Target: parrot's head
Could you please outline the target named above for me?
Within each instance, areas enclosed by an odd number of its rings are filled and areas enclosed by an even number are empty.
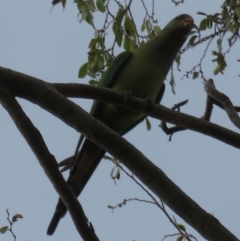
[[[181,14],[170,21],[163,30],[163,31],[165,30],[166,31],[167,29],[168,34],[174,34],[174,36],[183,37],[183,38],[187,38],[187,37],[194,25],[194,21],[192,17],[189,15],[185,14]]]

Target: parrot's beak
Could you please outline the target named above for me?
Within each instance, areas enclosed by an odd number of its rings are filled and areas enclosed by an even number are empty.
[[[190,17],[188,17],[184,19],[184,23],[183,24],[185,28],[192,28],[194,24],[194,22],[193,18],[189,16]]]

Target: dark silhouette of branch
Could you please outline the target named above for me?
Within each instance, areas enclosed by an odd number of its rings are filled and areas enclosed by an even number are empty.
[[[118,159],[170,208],[195,229],[205,238],[212,241],[237,241],[238,239],[231,233],[215,218],[210,214],[205,211],[168,178],[162,170],[156,166],[139,151],[124,139],[83,110],[77,105],[66,98],[57,91],[53,85],[29,76],[0,67],[0,85],[5,86],[12,94],[30,101],[37,104],[62,120],[69,126],[82,133],[89,139],[114,156]],[[89,98],[91,97],[103,100],[113,104],[117,104],[137,111],[141,111],[149,115],[183,127],[191,129],[216,138],[240,149],[240,135],[232,131],[188,115],[176,112],[155,104],[131,97],[126,98],[124,94],[102,88],[87,87],[83,86],[86,92],[83,91],[82,95]]]
[[[175,219],[170,216],[168,212],[165,208],[165,206],[161,199],[160,198],[160,202],[158,202],[151,192],[148,191],[132,174],[130,175],[118,162],[114,162],[118,168],[119,168],[141,188],[153,201],[140,199],[136,198],[125,199],[120,203],[114,206],[110,206],[108,207],[112,209],[113,212],[116,208],[126,205],[127,202],[132,201],[146,202],[147,203],[156,205],[165,215],[168,219],[171,224],[177,229],[179,233],[177,235],[185,238],[186,240],[191,241],[190,236],[187,232],[179,227],[179,225]]]
[[[240,129],[240,119],[237,113],[237,112],[228,96],[220,92],[215,88],[214,83],[212,79],[209,79],[205,84],[204,88],[208,95],[213,99],[220,103],[222,103],[221,104],[229,117],[229,118],[236,127]]]
[[[147,114],[147,115],[152,117],[175,125],[184,128],[195,131],[214,138],[225,143],[237,148],[240,148],[240,135],[237,133],[228,129],[201,119],[186,114],[171,110],[163,106],[154,104],[149,101],[145,101],[131,96],[126,96],[126,94],[117,92],[110,89],[98,87],[91,86],[82,84],[54,84],[53,86],[62,94],[67,97],[78,98],[95,99],[112,104]]]
[[[87,218],[84,213],[82,208],[76,197],[68,185],[59,171],[57,163],[55,158],[49,151],[40,133],[37,128],[33,125],[31,121],[24,112],[19,104],[13,96],[0,84],[0,102],[7,111],[13,120],[18,129],[21,133],[29,145],[33,152],[36,156],[45,173],[48,177],[52,183],[55,189],[68,209],[76,227],[80,235],[84,240],[93,241],[97,241],[99,240],[95,234],[94,230],[90,226]],[[15,239],[17,237],[12,233]]]
[[[10,219],[10,214],[7,208],[6,211],[7,215],[7,219],[8,221],[10,226],[8,230],[9,230],[9,231],[12,235],[14,237],[14,241],[16,241],[16,236],[13,231],[13,223]]]
[[[238,115],[237,112],[240,112],[240,107],[238,106],[234,106],[228,96],[218,91],[215,87],[212,79],[207,80],[205,84],[204,88],[207,94],[206,105],[204,115],[200,118],[207,121],[210,121],[211,116],[213,108],[213,104],[226,111],[229,117],[229,118],[236,127],[240,128],[240,120]],[[160,125],[160,126],[165,133],[170,136],[169,140],[171,140],[173,133],[178,132],[183,130],[187,130],[188,129],[177,126],[172,127],[168,128],[166,122],[162,121]],[[172,110],[176,109],[180,110],[179,106],[180,107],[188,102],[182,102],[174,106]]]
[[[169,140],[170,142],[174,133],[181,131],[188,130],[185,128],[183,128],[179,126],[168,127],[166,122],[162,120],[159,126],[161,127],[165,134],[170,135]],[[213,99],[209,96],[207,96],[206,103],[206,105],[205,110],[203,115],[200,119],[208,121],[210,121],[210,119],[213,107]],[[186,100],[174,105],[172,108],[172,110],[173,110],[177,109],[180,113],[180,107],[186,104],[187,104],[188,100]]]
[[[168,124],[164,121],[161,121],[160,125],[159,125],[162,129],[165,134],[170,135],[169,137],[169,141],[171,141],[173,134],[180,131],[186,130],[188,129],[178,126],[174,126],[169,128],[167,125]],[[172,110],[176,110],[180,112],[180,107],[186,104],[187,104],[188,100],[186,100],[181,102],[177,104],[175,104],[172,108]]]

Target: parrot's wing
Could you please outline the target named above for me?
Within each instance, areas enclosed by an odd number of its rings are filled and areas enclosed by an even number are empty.
[[[112,62],[105,73],[103,75],[101,80],[100,81],[99,86],[102,87],[110,88],[113,86],[116,79],[118,75],[127,63],[131,57],[132,57],[133,53],[129,51],[125,51],[117,56]],[[101,108],[100,106],[104,103],[102,103],[98,101],[94,101],[91,109],[90,114],[95,117],[99,114],[96,113],[101,112]]]
[[[104,87],[111,88],[113,85],[116,78],[121,71],[123,67],[127,64],[128,60],[132,57],[133,53],[129,51],[125,51],[125,52],[120,53],[112,62],[109,66],[107,70],[103,75],[101,80],[100,81],[99,86]]]
[[[99,83],[99,86],[102,87],[111,88],[111,87],[114,83],[114,81],[119,73],[126,64],[131,57],[133,53],[129,51],[125,51],[125,52],[120,53],[112,62],[102,77],[102,78]],[[63,167],[60,172],[64,172],[66,170],[70,169],[73,165],[74,159],[71,157],[64,160],[59,163],[59,167]],[[96,109],[99,109],[100,102],[96,101],[94,101],[90,114],[95,117]],[[81,135],[76,149],[75,156],[76,157],[81,144],[84,139],[84,135]]]
[[[161,101],[165,91],[165,84],[163,83],[161,88],[159,92],[155,101],[156,104],[159,104]]]

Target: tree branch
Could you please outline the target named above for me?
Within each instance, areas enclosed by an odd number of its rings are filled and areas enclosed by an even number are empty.
[[[209,79],[205,84],[204,88],[208,95],[209,96],[213,99],[220,103],[223,107],[229,117],[229,118],[236,127],[240,129],[240,119],[230,99],[224,94],[218,91],[215,87],[214,83],[212,79]]]
[[[96,87],[88,85],[78,84],[54,84],[53,86],[62,94],[65,96],[74,98],[78,97],[90,99],[94,99],[98,100],[123,107],[129,109],[144,113],[149,116],[187,129],[195,131],[214,138],[225,143],[237,148],[240,149],[240,135],[237,133],[228,129],[201,119],[186,114],[171,110],[165,107],[160,105],[154,104],[148,101],[147,102],[138,98],[127,96],[123,93],[117,92],[107,88]]]
[[[99,241],[93,229],[90,228],[88,221],[80,204],[72,190],[66,182],[62,175],[59,171],[56,159],[49,151],[38,129],[33,125],[31,121],[24,112],[19,104],[16,100],[5,88],[0,85],[0,102],[10,115],[16,126],[23,136],[29,145],[33,152],[37,158],[45,173],[53,185],[55,189],[59,195],[69,211],[75,225],[75,226],[83,240],[90,241]]]
[[[201,234],[204,238],[214,241],[236,241],[239,240],[223,226],[219,222],[215,217],[206,212],[169,179],[164,173],[140,152],[123,138],[94,118],[75,104],[57,92],[52,85],[32,77],[9,70],[0,67],[0,84],[5,85],[13,94],[26,99],[37,104],[62,120],[67,124],[83,134],[89,139],[110,153],[118,159],[151,190],[176,213]],[[102,89],[101,92],[107,94],[109,98],[114,96],[110,103],[122,103],[122,106],[137,110],[166,121],[175,124],[215,137],[234,146],[239,148],[240,144],[240,135],[229,130],[199,119],[180,113],[170,110],[164,107],[160,106],[131,97],[126,100],[124,94],[120,94],[110,90]],[[95,94],[100,97],[100,91],[95,90]],[[223,134],[228,136],[225,140]],[[232,142],[229,138],[233,138]]]

